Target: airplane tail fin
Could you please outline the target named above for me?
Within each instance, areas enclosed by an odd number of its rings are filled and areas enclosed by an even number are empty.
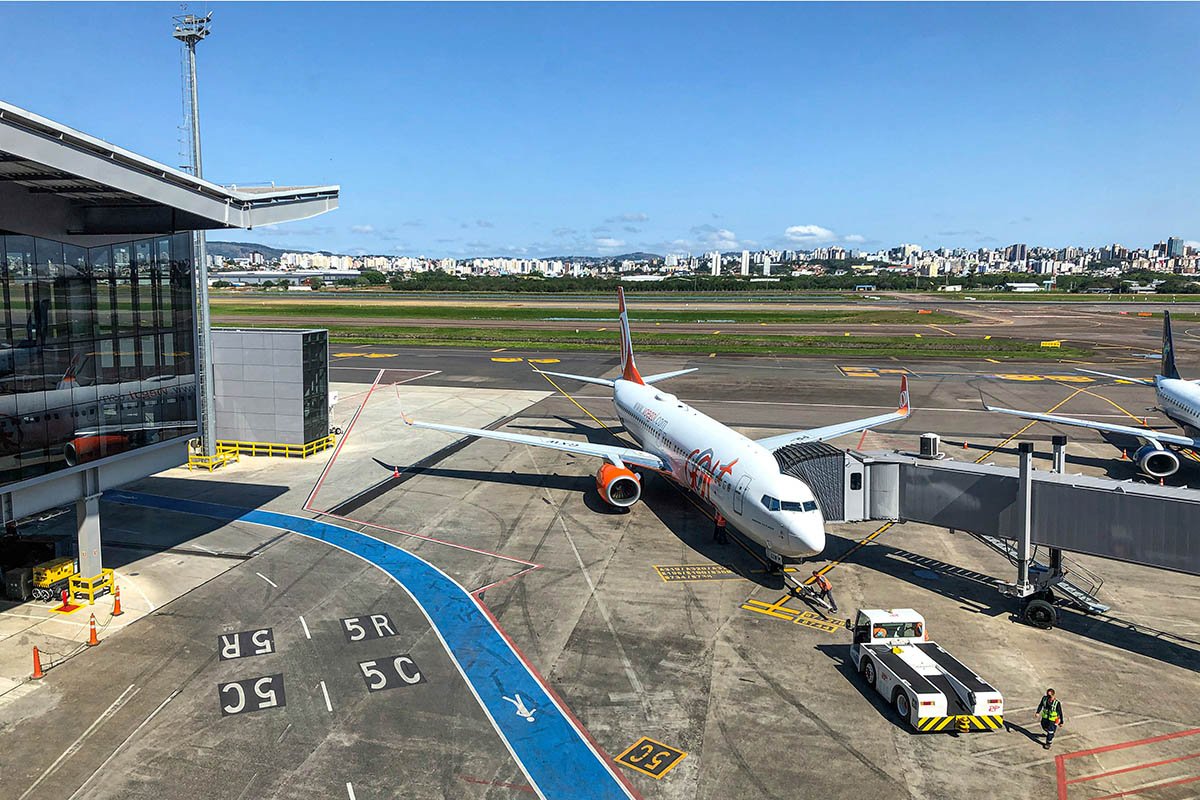
[[[1180,375],[1175,363],[1170,316],[1170,311],[1164,311],[1161,375],[1166,378],[1179,379]]]
[[[617,290],[619,307],[620,327],[621,361],[622,372],[621,377],[625,380],[644,385],[644,380],[638,371],[635,362],[623,287],[618,286]]]

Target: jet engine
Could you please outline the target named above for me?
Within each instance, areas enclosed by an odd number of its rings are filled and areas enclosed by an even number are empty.
[[[1153,478],[1163,478],[1173,475],[1180,467],[1180,458],[1174,451],[1152,444],[1147,444],[1140,448],[1134,455],[1134,461],[1141,472]]]
[[[613,506],[621,508],[630,507],[639,500],[641,492],[640,477],[632,471],[627,468],[605,463],[598,471],[595,476],[597,489],[604,500]]]
[[[125,451],[130,447],[129,437],[122,435],[90,435],[78,437],[66,444],[64,448],[64,456],[68,466],[74,466],[96,460],[101,457]]]

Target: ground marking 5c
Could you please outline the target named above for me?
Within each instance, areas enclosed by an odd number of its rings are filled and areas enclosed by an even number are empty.
[[[615,758],[618,763],[659,780],[686,757],[686,752],[663,744],[647,737],[643,737]]]
[[[217,685],[219,703],[222,716],[228,716],[286,706],[282,673],[266,676],[246,679]]]
[[[369,693],[421,683],[426,681],[418,666],[408,653],[396,656],[360,662],[358,665]]]

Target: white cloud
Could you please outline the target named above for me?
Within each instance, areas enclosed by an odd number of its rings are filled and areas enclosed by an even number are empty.
[[[625,213],[612,217],[606,218],[605,222],[611,223],[624,222],[645,222],[650,219],[645,213],[637,212]]]
[[[728,250],[738,249],[742,246],[735,233],[729,229],[720,228],[707,224],[692,227],[691,231],[701,246],[715,249]]]
[[[857,234],[850,234],[842,238],[847,243],[857,244],[865,242],[866,240],[864,236]]]
[[[831,230],[817,225],[797,225],[788,227],[785,231],[785,237],[791,241],[802,243],[814,243],[831,241],[836,238],[836,234]]]
[[[374,225],[355,225],[351,226],[351,232],[357,234],[373,234],[375,231]]]
[[[613,249],[625,246],[625,240],[608,237],[598,237],[594,239],[594,243],[598,248],[605,249]]]

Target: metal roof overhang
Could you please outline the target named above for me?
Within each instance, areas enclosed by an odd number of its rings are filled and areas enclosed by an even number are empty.
[[[337,208],[339,186],[249,188],[223,187],[148,159],[6,103],[0,102],[0,228],[39,235],[86,238],[202,229],[249,228],[305,219]]]

